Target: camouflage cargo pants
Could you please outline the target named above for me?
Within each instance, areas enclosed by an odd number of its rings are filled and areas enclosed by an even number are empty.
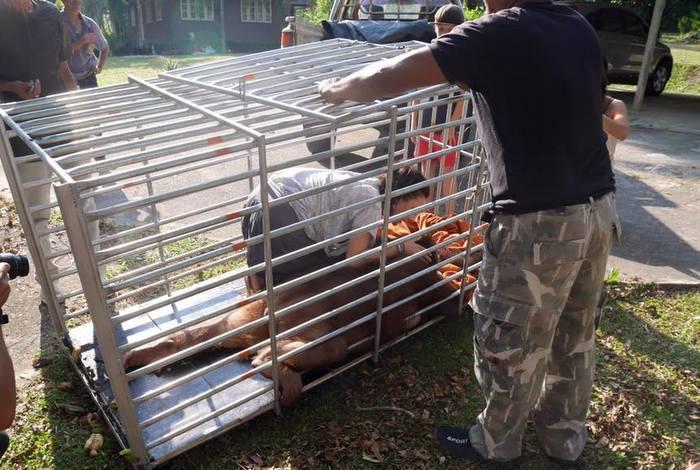
[[[590,203],[518,215],[496,215],[486,235],[484,258],[477,289],[471,303],[475,313],[475,372],[487,404],[470,431],[470,442],[486,458],[503,461],[520,457],[521,443],[528,416],[532,413],[538,438],[549,456],[566,460],[576,460],[587,442],[585,422],[591,396],[594,368],[594,319],[614,230],[619,231],[619,222],[612,193]]]

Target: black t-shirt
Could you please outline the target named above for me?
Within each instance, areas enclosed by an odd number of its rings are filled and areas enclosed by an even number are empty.
[[[450,82],[467,84],[473,92],[476,113],[484,148],[487,154],[494,203],[497,212],[522,213],[581,203],[615,190],[615,183],[602,126],[601,64],[602,56],[596,33],[584,18],[567,6],[533,2],[524,4],[459,25],[451,33],[433,41],[429,47],[443,73]]]
[[[43,0],[34,0],[32,12],[27,14],[17,12],[9,8],[4,1],[0,0],[0,81],[28,81],[39,78],[41,85],[41,95],[44,96],[65,91],[65,87],[58,71],[60,62],[68,60],[71,52],[70,44],[65,30],[61,13],[54,5]],[[0,96],[0,101],[15,101],[19,98],[11,93],[5,93]]]

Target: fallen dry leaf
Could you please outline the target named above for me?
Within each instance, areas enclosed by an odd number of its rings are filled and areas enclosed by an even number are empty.
[[[98,450],[102,448],[104,444],[104,439],[102,435],[98,433],[92,433],[85,443],[84,448],[86,452],[88,452],[91,457],[95,457],[98,453]]]
[[[80,359],[81,349],[79,345],[78,347],[76,347],[72,350],[71,355],[72,360],[77,363]]]

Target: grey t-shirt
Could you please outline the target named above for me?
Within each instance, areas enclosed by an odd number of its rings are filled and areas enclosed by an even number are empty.
[[[94,33],[96,37],[96,43],[86,45],[77,50],[73,51],[68,63],[70,69],[76,80],[80,80],[90,76],[98,63],[98,59],[95,55],[94,51],[95,47],[101,51],[108,48],[108,44],[100,28],[93,19],[84,15],[80,14],[81,26],[81,30],[79,33],[70,20],[67,13],[64,10],[63,15],[64,26],[69,35],[71,47],[81,39],[85,34]]]
[[[370,178],[340,186],[288,202],[300,221],[306,220],[347,206],[379,196],[378,181]],[[359,176],[359,173],[339,170],[330,170],[299,167],[283,170],[270,175],[269,182],[272,192],[281,197],[312,189],[325,187],[349,178]],[[305,227],[306,236],[315,241],[326,240],[377,221],[381,218],[381,201],[331,217]],[[326,250],[329,254],[340,255],[344,250]],[[374,242],[375,231],[371,229],[370,233]]]

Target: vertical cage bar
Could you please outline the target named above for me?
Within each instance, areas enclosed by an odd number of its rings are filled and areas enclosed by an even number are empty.
[[[58,300],[48,267],[49,260],[47,259],[48,253],[44,254],[41,247],[40,236],[37,232],[24,195],[20,173],[10,142],[8,133],[2,119],[0,121],[0,137],[2,141],[0,148],[0,159],[4,168],[16,208],[27,242],[39,283],[43,292],[51,299],[45,299],[51,319],[57,331],[66,334],[67,330],[62,315],[64,309]],[[0,117],[8,116],[0,108]]]
[[[480,215],[478,210],[481,193],[485,160],[483,152],[481,152],[481,145],[477,144],[472,154],[480,159],[478,169],[476,185],[476,191],[472,194],[472,198],[473,203],[471,209],[472,210],[469,233],[466,249],[464,255],[464,260],[458,307],[458,313],[462,315],[464,307],[464,294],[469,268],[469,257],[472,245],[473,234]],[[468,203],[469,193],[467,193],[467,200],[465,203],[465,214],[468,210]]]
[[[274,286],[272,267],[271,224],[269,200],[266,149],[266,141],[264,136],[260,136],[256,140],[258,144],[258,156],[260,172],[260,199],[263,218],[263,242],[265,265],[265,277],[267,301],[268,319],[268,327],[270,340],[272,371],[272,377],[274,385],[275,411],[278,415],[281,414],[277,347]]]
[[[56,192],[73,252],[81,255],[74,258],[89,307],[95,334],[97,338],[118,410],[131,451],[139,464],[146,465],[149,461],[149,457],[138,422],[136,412],[124,371],[105,296],[100,281],[100,275],[95,254],[91,244],[87,222],[82,213],[82,203],[76,183],[56,185]]]
[[[385,192],[383,204],[383,218],[378,287],[375,334],[373,360],[375,364],[378,363],[381,343],[381,327],[383,304],[383,294],[385,282],[386,270],[386,253],[388,238],[388,228],[390,219],[393,178],[393,169],[395,154],[397,122],[397,107],[392,105],[391,112],[391,120],[390,122],[387,170],[385,185]]]

